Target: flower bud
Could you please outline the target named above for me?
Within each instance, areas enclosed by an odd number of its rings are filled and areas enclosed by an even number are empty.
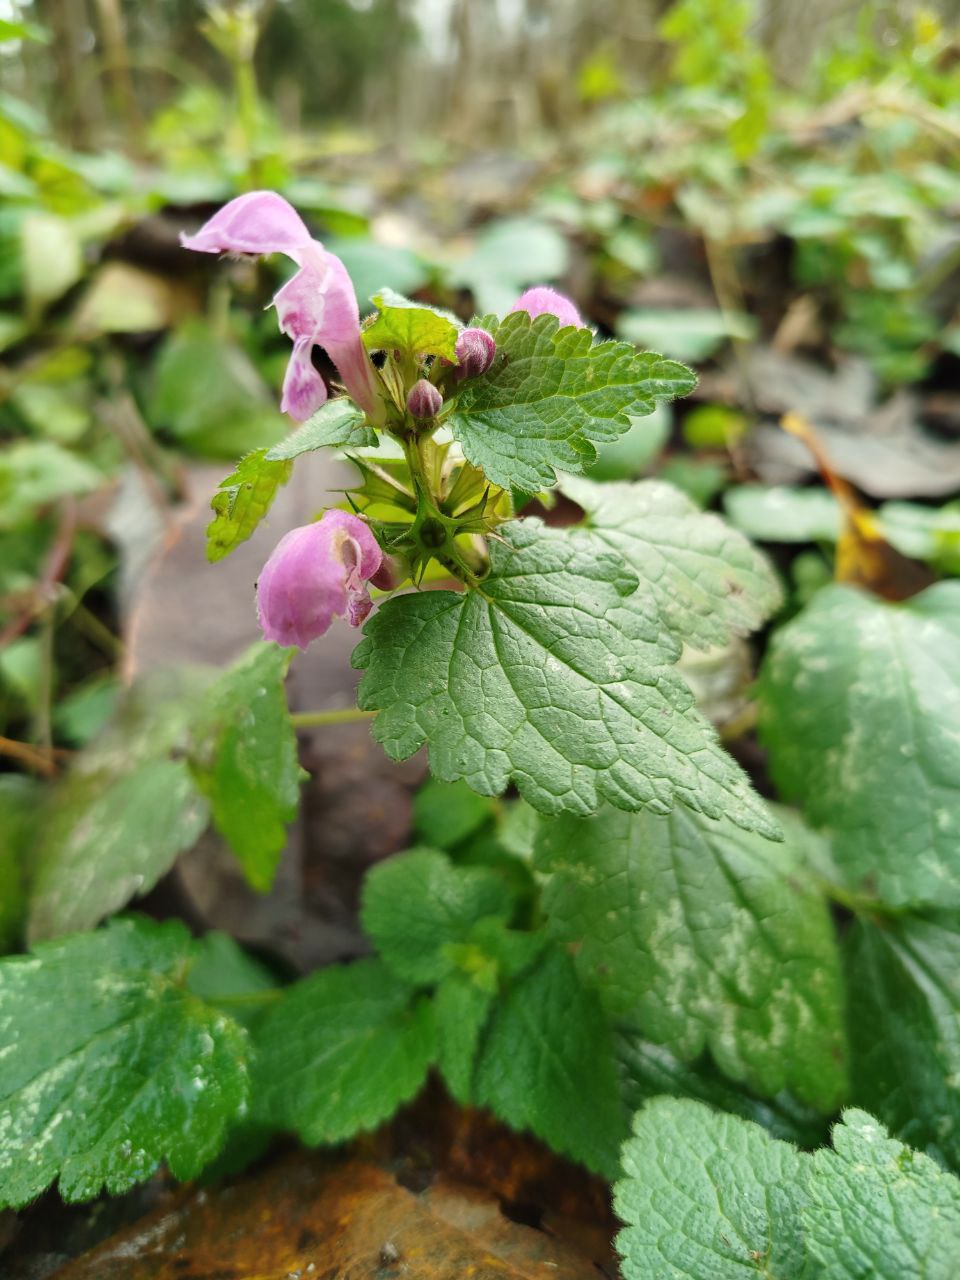
[[[572,301],[558,292],[546,286],[537,286],[526,291],[510,308],[510,312],[525,311],[533,318],[543,314],[551,314],[557,316],[561,327],[572,326],[579,328],[584,327],[582,318]]]
[[[407,409],[414,418],[425,419],[435,417],[442,407],[443,397],[437,388],[428,380],[421,378],[412,387],[407,398]]]
[[[482,328],[467,328],[461,332],[456,342],[455,351],[458,364],[456,379],[471,378],[483,373],[491,366],[496,353],[496,344],[494,338]]]
[[[291,530],[282,538],[264,566],[256,587],[259,619],[265,638],[284,646],[298,645],[301,649],[328,630],[334,618],[346,616],[352,626],[360,626],[373,607],[366,584],[381,568],[382,552],[369,526],[355,515],[332,508],[317,522]]]

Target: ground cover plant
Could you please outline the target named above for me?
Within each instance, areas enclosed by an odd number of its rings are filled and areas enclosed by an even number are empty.
[[[586,1204],[608,1252],[577,1242],[576,1266],[640,1277],[953,1277],[960,1261],[960,807],[957,796],[960,610],[953,350],[958,298],[948,235],[954,38],[933,16],[911,18],[912,41],[872,60],[865,33],[818,60],[808,97],[779,88],[744,7],[682,0],[663,25],[674,59],[671,83],[649,100],[626,102],[603,50],[582,69],[596,103],[561,181],[550,165],[526,207],[489,220],[455,253],[382,245],[338,192],[296,183],[297,160],[250,84],[251,32],[218,8],[209,33],[252,108],[233,152],[205,149],[172,107],[157,132],[200,148],[207,182],[184,199],[178,156],[144,186],[51,144],[36,120],[4,107],[8,168],[22,178],[6,223],[9,372],[0,387],[0,716],[0,1241],[68,1205],[138,1202],[173,1179],[205,1188],[66,1277],[123,1275],[163,1237],[173,1266],[285,1275],[327,1264],[373,1160],[420,1196],[446,1126],[497,1198],[495,1220],[565,1239],[543,1202]],[[261,1171],[291,1146],[329,1151],[337,1199],[324,1233],[201,1263],[186,1225],[227,1177],[262,1205]],[[137,613],[149,551],[174,558],[186,607],[169,629],[262,634],[192,664],[153,670],[138,634],[178,597]],[[310,916],[291,916],[291,855],[325,773],[341,807],[320,831],[354,877],[328,857],[317,895],[326,906],[349,878],[330,951],[310,951]],[[418,1262],[398,1225],[361,1239],[359,1274],[451,1274],[481,1255]],[[201,473],[205,552],[142,519],[188,490]],[[659,257],[679,235],[700,265],[683,287],[711,305],[649,305],[643,279],[684,292]],[[122,257],[149,209],[165,224],[148,266]],[[329,662],[338,682],[311,702],[308,662]],[[517,1257],[484,1243],[511,1275],[538,1274]],[[365,861],[358,851],[375,823],[387,828]],[[837,98],[854,60],[861,93]],[[494,1121],[477,1155],[463,1135]],[[220,617],[222,581],[241,611]],[[408,1197],[397,1221],[424,1212]]]

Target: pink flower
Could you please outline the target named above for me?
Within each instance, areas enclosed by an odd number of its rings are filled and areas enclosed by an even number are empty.
[[[551,314],[557,317],[561,326],[584,327],[582,319],[572,301],[558,292],[546,286],[539,286],[526,290],[510,309],[511,312],[526,311],[532,318],[544,314]]]
[[[236,198],[223,207],[193,236],[180,235],[185,248],[211,253],[243,253],[261,255],[279,251],[294,260],[300,268],[274,297],[281,330],[291,338],[294,345],[284,382],[281,409],[300,422],[309,418],[327,400],[327,387],[312,361],[313,346],[323,347],[333,361],[349,394],[374,422],[382,422],[384,414],[376,373],[361,340],[359,312],[355,291],[343,263],[316,241],[291,205],[275,192],[257,191]]]
[[[373,608],[366,583],[381,569],[382,552],[367,523],[350,513],[333,509],[326,511],[320,521],[291,530],[281,539],[264,566],[257,585],[258,616],[265,638],[284,646],[296,645],[303,649],[328,630],[334,618],[346,616],[351,625],[359,627]]]

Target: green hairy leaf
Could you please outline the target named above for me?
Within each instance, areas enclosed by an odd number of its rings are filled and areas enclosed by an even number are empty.
[[[103,930],[43,944],[30,956],[0,961],[0,1132],[0,1205],[25,1206],[56,1179],[67,1201],[91,1199],[104,1189],[117,1195],[149,1177],[163,1160],[178,1179],[194,1178],[221,1147],[226,1130],[247,1101],[246,1034],[235,1022],[211,1008],[183,987],[196,948],[182,924],[130,919],[114,921]]]
[[[237,857],[251,886],[263,892],[271,887],[286,838],[286,825],[296,817],[299,798],[300,771],[296,738],[287,709],[284,681],[292,654],[272,644],[258,643],[216,683],[209,693],[195,729],[195,744],[191,762],[193,778],[210,803],[212,820]]]
[[[583,478],[564,478],[560,489],[587,512],[587,528],[604,548],[618,554],[637,575],[642,586],[630,602],[649,609],[651,601],[665,628],[699,649],[728,643],[731,635],[744,635],[760,626],[781,604],[782,592],[768,560],[741,535],[715,515],[702,513],[682,492],[660,481],[598,484]]]
[[[492,989],[475,975],[456,970],[443,980],[437,989],[434,1001],[437,1041],[437,1065],[452,1096],[463,1105],[470,1104],[473,1075],[478,1049],[496,999],[496,988]]]
[[[106,771],[69,777],[57,795],[39,850],[38,870],[31,897],[30,938],[38,940],[93,927],[108,914],[149,891],[170,868],[179,854],[193,845],[207,826],[208,806],[198,794],[187,765],[183,760],[154,759],[143,762],[121,777]]]
[[[960,906],[960,739],[956,727],[960,696],[960,583],[944,581],[901,605],[888,604],[848,587],[834,586],[820,592],[811,606],[777,633],[762,669],[759,689],[761,735],[768,749],[772,775],[783,797],[797,801],[813,825],[828,828],[838,872],[847,887],[898,907],[928,903],[946,907]]]
[[[415,849],[386,860],[369,872],[364,883],[361,922],[385,963],[400,978],[415,983],[429,984],[448,976],[455,968],[451,945],[467,942],[472,924],[487,916],[509,917],[513,903],[506,882],[493,870],[454,866],[445,854],[429,849]]]
[[[377,433],[366,423],[364,413],[347,397],[339,397],[328,401],[306,422],[264,454],[266,463],[292,460],[305,453],[328,447],[335,449],[373,447],[379,443]]]
[[[207,528],[207,557],[210,562],[219,561],[250,537],[271,506],[278,488],[286,483],[291,475],[292,463],[288,460],[268,460],[266,449],[259,449],[242,458],[234,471],[222,481],[211,501],[214,518]]]
[[[669,816],[624,813],[607,807],[591,820],[564,816],[542,821],[535,865],[551,877],[542,896],[549,929],[562,941],[577,944],[576,961],[582,977],[597,987],[611,1012],[637,1026],[648,1037],[689,1062],[708,1049],[725,1074],[770,1097],[788,1088],[802,1101],[829,1112],[841,1101],[846,1085],[839,960],[830,916],[822,897],[804,886],[805,874],[796,853],[796,834],[783,816],[788,839],[781,845],[679,807]]]
[[[633,1134],[622,1150],[623,1179],[615,1187],[614,1209],[627,1228],[616,1238],[625,1280],[738,1280],[755,1273],[776,1280],[800,1280],[803,1255],[800,1215],[809,1173],[803,1156],[790,1144],[773,1139],[757,1124],[715,1111],[697,1101],[665,1098],[654,1099],[634,1116]]]
[[[496,1006],[482,1042],[473,1083],[473,1101],[491,1109],[511,1126],[534,1133],[557,1151],[610,1178],[618,1169],[618,1148],[627,1128],[619,1097],[610,1029],[594,995],[581,986],[571,959],[561,951],[550,948],[540,961],[514,981]]]
[[[889,1138],[879,1123],[860,1110],[848,1110],[833,1130],[833,1147],[808,1156],[740,1117],[714,1112],[699,1102],[659,1097],[635,1115],[632,1138],[623,1147],[624,1176],[615,1189],[615,1210],[627,1225],[617,1238],[625,1280],[738,1280],[753,1273],[774,1280],[898,1280],[916,1276],[931,1280],[953,1280],[960,1251],[960,1182],[928,1158]]]
[[[432,773],[448,782],[463,778],[481,794],[499,795],[512,780],[529,803],[543,812],[593,813],[603,798],[624,809],[647,807],[663,813],[678,802],[777,838],[778,828],[692,703],[692,694],[665,661],[676,653],[672,640],[668,651],[656,624],[623,607],[637,582],[614,557],[598,553],[584,541],[530,520],[505,528],[504,543],[491,547],[491,573],[477,588],[461,593],[434,591],[396,597],[384,603],[366,624],[352,663],[367,670],[359,689],[360,707],[379,710],[373,733],[393,759],[404,759],[429,741]]]
[[[845,939],[849,1010],[849,1028],[854,1096],[880,1118],[898,1137],[924,1150],[938,1152],[946,1162],[960,1168],[960,918],[943,913],[928,918],[906,918],[881,926],[859,919]]]
[[[393,977],[379,960],[368,959],[347,966],[323,969],[291,987],[257,1026],[255,1067],[252,1092],[254,1120],[271,1126],[294,1131],[309,1145],[337,1142],[378,1126],[418,1092],[436,1053],[432,1002],[417,995],[411,986]]]
[[[449,313],[406,298],[385,287],[371,298],[379,313],[363,330],[363,341],[368,350],[399,350],[410,355],[433,355],[455,362],[455,347],[460,328],[459,322]]]
[[[903,1280],[910,1276],[922,1276],[926,1280],[954,1280],[960,1255],[960,1180],[942,1170],[933,1160],[888,1137],[882,1125],[861,1110],[847,1110],[832,1133],[834,1150],[821,1149],[808,1158],[814,1168],[802,1217],[807,1251],[824,1280],[857,1280],[868,1276],[877,1280]]]
[[[33,942],[93,927],[109,914],[125,906],[134,897],[147,893],[171,867],[179,854],[193,845],[206,827],[209,809],[193,783],[187,763],[170,755],[185,746],[193,699],[184,695],[182,675],[177,698],[166,697],[166,690],[149,686],[134,688],[117,717],[96,740],[74,758],[69,774],[59,783],[48,806],[31,863],[32,880],[27,934]]]
[[[482,322],[497,340],[497,361],[484,377],[467,381],[458,394],[449,424],[469,461],[482,469],[494,484],[533,493],[557,484],[556,469],[580,473],[597,458],[596,444],[615,440],[627,431],[633,418],[652,412],[657,403],[689,392],[697,380],[686,367],[651,353],[640,353],[629,343],[614,341],[595,342],[589,329],[559,328],[557,318],[544,314],[531,321],[526,312],[514,312],[499,322],[490,316]]]

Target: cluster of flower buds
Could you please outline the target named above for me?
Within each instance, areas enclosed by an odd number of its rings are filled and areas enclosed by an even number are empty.
[[[183,247],[202,252],[259,256],[279,252],[291,258],[299,269],[273,298],[281,329],[294,343],[283,385],[281,409],[299,422],[307,419],[325,403],[329,391],[311,356],[315,346],[327,351],[348,393],[374,425],[382,425],[387,415],[382,386],[362,340],[358,304],[351,280],[342,262],[314,239],[293,207],[274,191],[256,191],[231,200],[194,235],[181,235]],[[402,572],[392,557],[385,557],[370,527],[361,517],[333,508],[318,521],[292,530],[281,539],[263,568],[257,585],[258,613],[264,636],[282,645],[304,647],[326,632],[335,617],[345,617],[352,626],[360,626],[372,609],[368,583],[390,590],[398,585]],[[456,342],[456,381],[480,376],[492,366],[496,353],[495,339],[482,328],[462,329]],[[554,314],[563,326],[583,326],[574,303],[552,289],[542,286],[527,290],[510,309],[531,315]],[[406,409],[416,421],[435,419],[443,405],[443,395],[431,381],[420,377],[407,392]]]

